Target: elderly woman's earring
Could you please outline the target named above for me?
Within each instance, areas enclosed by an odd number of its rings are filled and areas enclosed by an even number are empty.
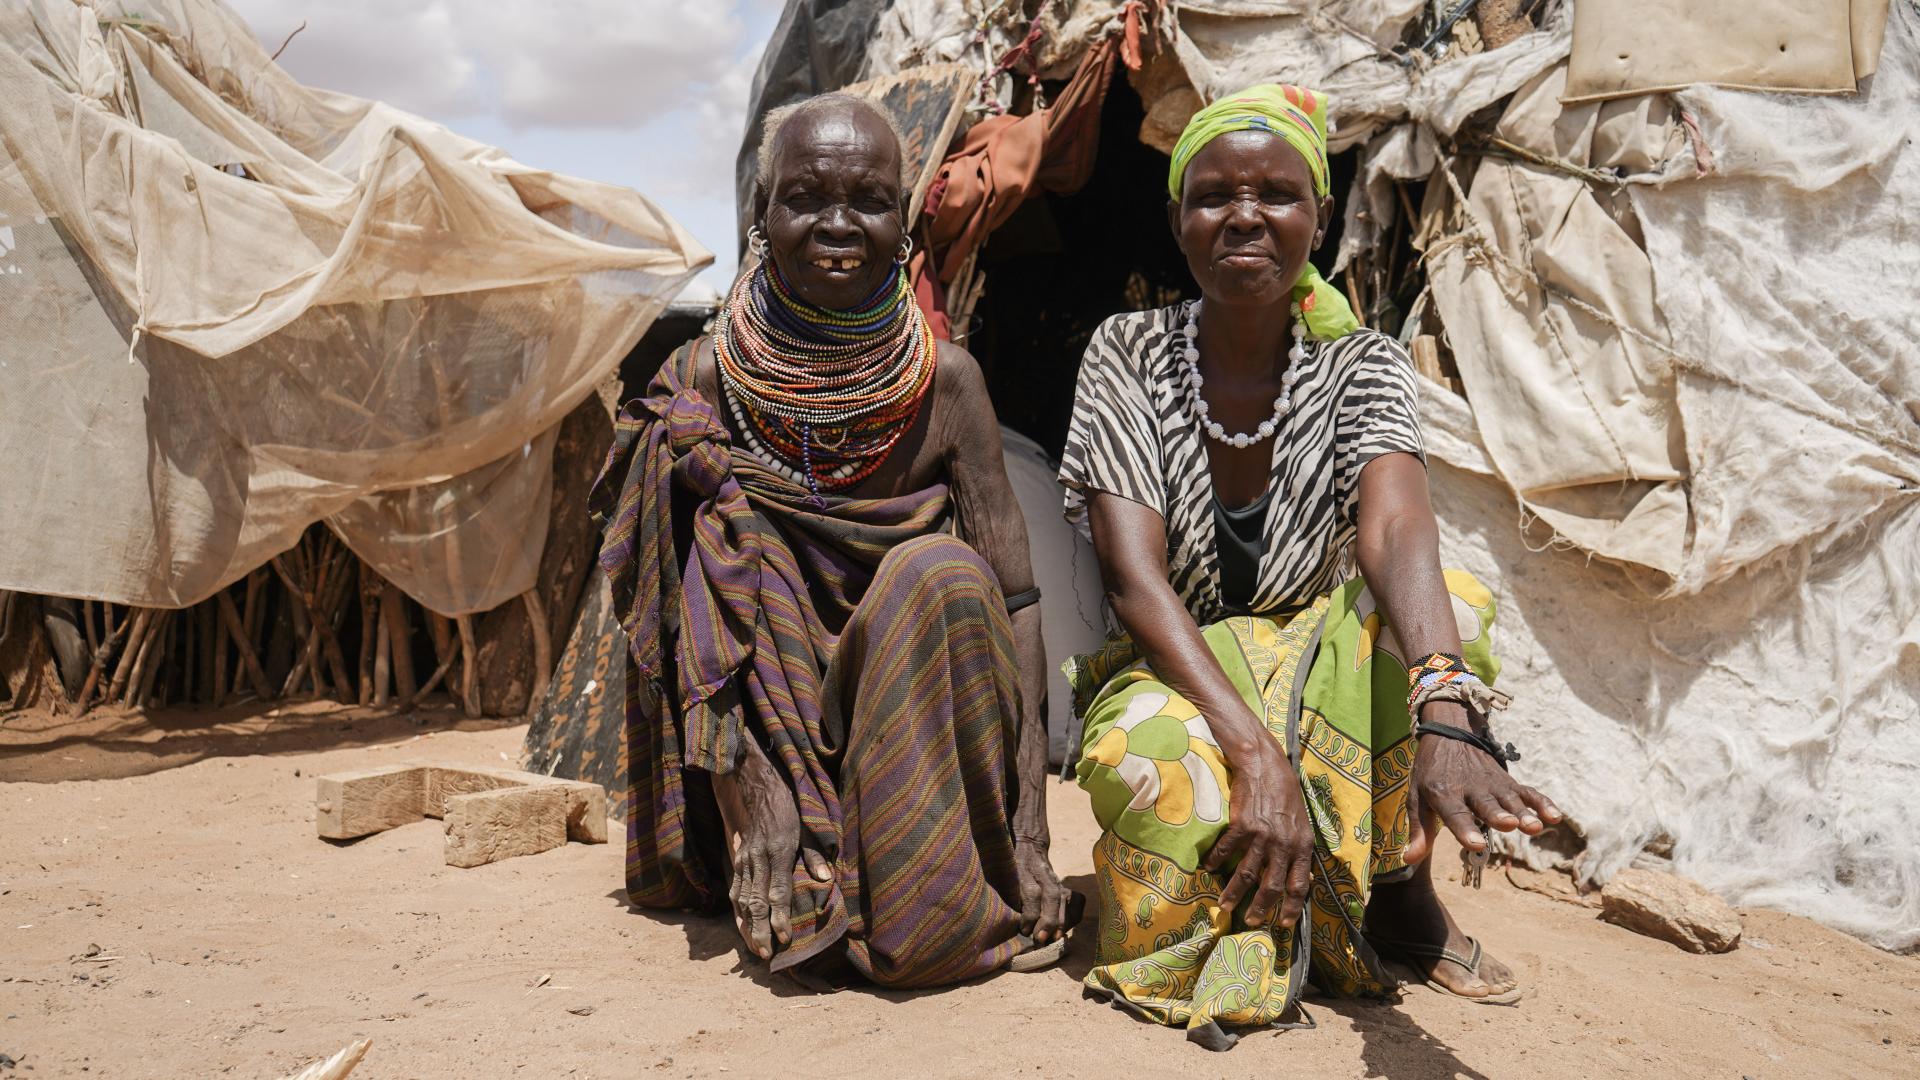
[[[913,241],[911,236],[905,236],[893,262],[897,265],[905,266],[910,259],[913,248]]]
[[[765,259],[768,251],[768,241],[759,224],[755,224],[750,228],[747,238],[747,245],[749,250],[756,258]]]

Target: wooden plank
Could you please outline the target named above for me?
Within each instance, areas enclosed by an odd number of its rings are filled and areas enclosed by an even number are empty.
[[[270,700],[271,696],[264,670],[251,642],[247,629],[248,622],[236,608],[230,595],[222,590],[217,599],[220,613],[241,660],[241,665],[258,699],[262,701]],[[247,602],[249,613],[254,610],[255,579],[250,577]]]
[[[458,867],[473,867],[521,855],[535,854],[563,845],[567,839],[567,793],[557,785],[515,787],[452,796],[446,802],[445,863]]]
[[[482,715],[479,694],[479,675],[477,649],[471,616],[462,614],[455,619],[461,650],[461,680],[460,703],[467,718],[478,718]]]
[[[510,769],[482,767],[432,767],[426,780],[425,803],[429,816],[437,814],[454,799],[466,794],[529,786],[552,787],[562,791],[565,801],[568,839],[585,843],[603,843],[607,841],[607,806],[605,790],[600,785]]]
[[[396,587],[388,583],[383,590],[381,604],[381,619],[385,622],[388,635],[394,697],[404,705],[411,702],[417,693],[418,687],[412,653],[411,623],[405,595]]]
[[[1417,372],[1431,381],[1444,384],[1445,376],[1439,363],[1438,340],[1436,336],[1423,334],[1414,337],[1410,344],[1409,351]]]
[[[320,838],[341,840],[356,838],[420,820],[427,815],[426,790],[430,769],[415,765],[392,765],[319,777],[316,787],[316,828]]]

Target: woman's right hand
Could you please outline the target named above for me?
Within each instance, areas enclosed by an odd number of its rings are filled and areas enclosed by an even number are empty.
[[[1243,921],[1250,926],[1265,925],[1277,911],[1280,925],[1291,928],[1301,917],[1309,885],[1314,833],[1297,774],[1280,743],[1245,704],[1169,581],[1165,521],[1159,512],[1139,502],[1097,490],[1090,498],[1089,511],[1093,540],[1111,610],[1135,642],[1155,673],[1204,715],[1230,766],[1229,823],[1203,864],[1210,872],[1235,867],[1219,901],[1229,912],[1250,898]]]
[[[757,957],[771,959],[776,938],[782,945],[791,941],[791,903],[794,869],[802,858],[806,869],[817,881],[831,881],[831,870],[823,854],[800,846],[800,820],[791,790],[759,748],[750,743],[737,770],[713,776],[715,794],[726,831],[731,865],[730,895],[740,934]]]
[[[1205,859],[1204,868],[1217,873],[1239,860],[1219,899],[1222,908],[1230,912],[1250,896],[1242,922],[1249,927],[1265,926],[1278,905],[1278,926],[1291,929],[1301,917],[1310,884],[1314,834],[1298,776],[1284,752],[1270,737],[1230,762],[1232,771],[1228,810],[1228,826]]]

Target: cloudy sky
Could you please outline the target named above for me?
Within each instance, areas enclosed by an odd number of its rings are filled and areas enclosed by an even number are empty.
[[[760,53],[783,5],[779,0],[287,0],[228,0],[272,51],[302,21],[307,24],[279,58],[282,66],[304,83],[389,102],[504,150],[529,165],[635,188],[663,207],[717,255],[702,280],[724,290],[734,264],[733,165],[744,123],[747,96]]]

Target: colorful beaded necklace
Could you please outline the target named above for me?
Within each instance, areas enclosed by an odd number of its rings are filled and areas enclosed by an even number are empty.
[[[887,281],[857,308],[843,311],[814,307],[796,295],[769,259],[737,283],[717,317],[713,343],[723,386],[752,450],[768,450],[783,474],[797,473],[814,495],[854,487],[877,470],[916,417],[932,378],[936,344],[901,267],[896,265]]]

